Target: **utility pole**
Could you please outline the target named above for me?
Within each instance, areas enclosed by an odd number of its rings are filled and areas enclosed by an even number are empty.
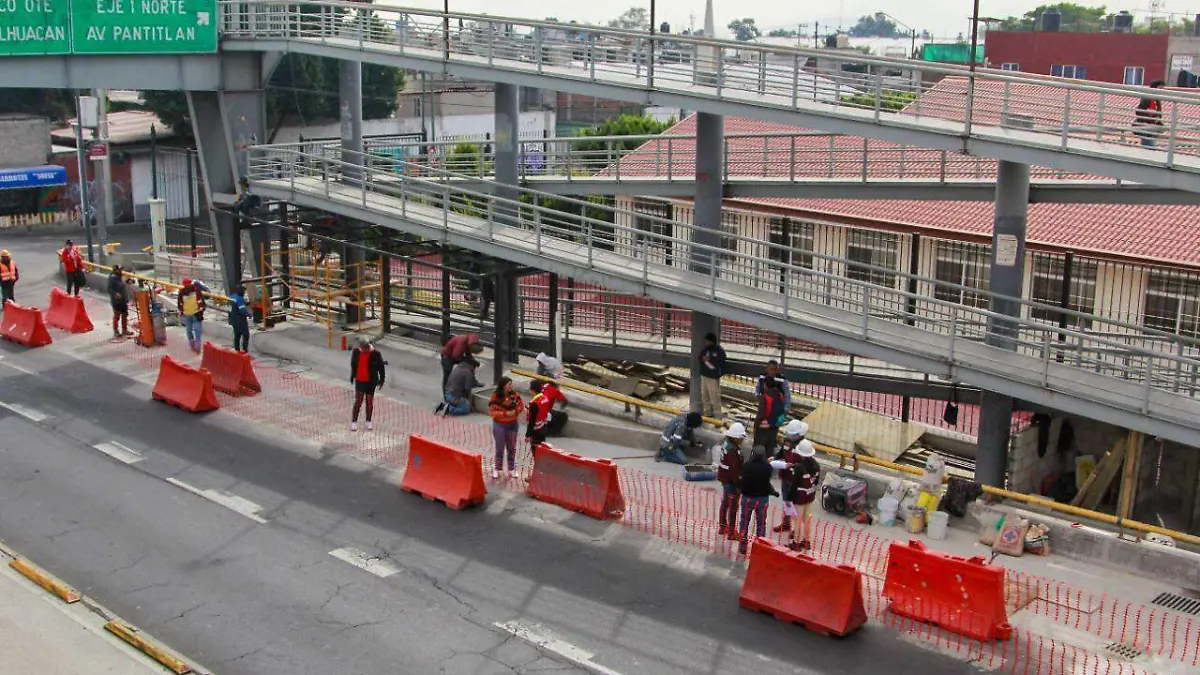
[[[87,246],[87,254],[89,262],[95,262],[93,243],[90,199],[88,195],[87,164],[87,151],[83,133],[84,125],[84,97],[77,93],[76,98],[77,107],[76,134],[78,173],[80,201],[80,217],[85,229]]]
[[[95,93],[97,100],[98,111],[97,140],[105,145],[105,153],[103,157],[97,160],[100,164],[102,186],[99,192],[101,201],[103,205],[102,217],[99,221],[98,231],[99,245],[99,258],[101,262],[105,261],[105,247],[108,241],[108,228],[114,221],[114,206],[112,196],[112,170],[111,161],[112,153],[109,145],[108,108],[108,97],[106,89],[96,89]]]

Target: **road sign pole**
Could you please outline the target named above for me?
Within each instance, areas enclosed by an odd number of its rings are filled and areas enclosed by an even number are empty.
[[[106,89],[97,89],[96,94],[98,102],[98,123],[97,136],[99,141],[105,145],[105,153],[100,162],[102,186],[101,192],[103,205],[103,217],[99,222],[98,232],[99,244],[99,257],[101,261],[105,261],[106,257],[105,247],[108,242],[108,228],[114,224],[114,210],[112,182],[112,151],[109,141],[108,110],[108,94]]]
[[[90,207],[88,192],[86,148],[84,143],[83,128],[84,118],[82,100],[78,94],[76,95],[77,111],[76,135],[79,189],[80,198],[79,203],[80,217],[86,232],[88,262],[95,262],[93,247],[92,226],[89,213]]]

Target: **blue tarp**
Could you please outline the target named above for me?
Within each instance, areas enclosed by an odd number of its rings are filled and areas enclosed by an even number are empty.
[[[9,169],[0,169],[0,190],[7,189],[21,189],[67,185],[67,175],[65,167],[54,165],[40,167]]]

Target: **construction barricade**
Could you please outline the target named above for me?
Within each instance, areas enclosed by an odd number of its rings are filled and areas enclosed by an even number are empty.
[[[459,509],[484,502],[487,492],[483,476],[482,457],[428,439],[413,433],[410,437],[407,467],[400,486],[403,491],[418,494],[430,500],[442,502],[451,509]]]
[[[883,591],[893,613],[920,621],[931,623],[957,634],[984,641],[1005,640],[1011,638],[1012,628],[1008,623],[1004,592],[1005,572],[1003,568],[988,565],[983,557],[964,558],[926,549],[921,541],[913,540],[906,544],[894,542],[890,545]]]
[[[597,519],[611,519],[620,518],[624,512],[625,502],[621,489],[615,464],[609,459],[591,459],[554,449],[546,444],[540,444],[533,449],[534,465],[528,486],[528,494],[536,499],[561,506]]]
[[[824,635],[845,636],[859,629],[867,620],[863,602],[861,573],[853,566],[836,566],[818,562],[808,555],[792,551],[763,538],[754,541],[746,575],[739,598],[740,606],[769,614],[781,620],[800,624],[809,630]]]
[[[29,347],[41,347],[52,343],[52,339],[44,324],[41,310],[37,308],[24,306],[9,301],[4,304],[3,318],[0,322],[0,338]]]
[[[70,295],[56,287],[51,292],[49,298],[49,305],[46,315],[46,323],[53,327],[73,333],[81,333],[93,331],[94,327],[86,311],[82,298]]]
[[[253,395],[263,390],[256,376],[250,355],[227,348],[216,345],[211,342],[204,342],[201,368],[211,372],[214,389],[236,396]]]
[[[170,355],[164,355],[161,361],[158,377],[152,393],[152,398],[191,412],[205,412],[218,409],[220,405],[214,393],[212,375],[206,370],[194,368],[176,361]]]

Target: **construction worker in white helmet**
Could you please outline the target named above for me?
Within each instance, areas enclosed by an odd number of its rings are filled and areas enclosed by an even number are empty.
[[[12,261],[9,250],[2,250],[0,253],[0,292],[2,292],[2,302],[6,303],[11,301],[15,303],[14,291],[16,282],[19,280],[19,271],[17,265]]]
[[[783,430],[784,439],[773,460],[785,460],[798,444],[805,439],[808,431],[808,425],[800,420],[791,420]],[[786,469],[780,469],[779,474],[781,482],[781,493],[786,496],[790,494],[790,484],[791,472]],[[772,530],[777,533],[790,531],[792,526],[791,519],[785,510],[782,522]]]
[[[724,433],[724,441],[722,445],[722,454],[718,468],[717,477],[723,488],[723,495],[720,507],[718,535],[727,535],[730,540],[738,540],[737,524],[738,508],[740,496],[740,478],[743,461],[741,445],[747,435],[746,429],[742,423],[734,423]]]
[[[785,519],[794,517],[796,524],[791,533],[791,541],[788,546],[791,550],[806,550],[812,547],[809,541],[810,529],[810,510],[815,498],[820,475],[820,467],[815,458],[815,448],[809,440],[802,440],[781,460],[775,460],[770,463],[773,468],[788,472],[789,476],[786,483],[789,488],[782,493],[784,504]]]

